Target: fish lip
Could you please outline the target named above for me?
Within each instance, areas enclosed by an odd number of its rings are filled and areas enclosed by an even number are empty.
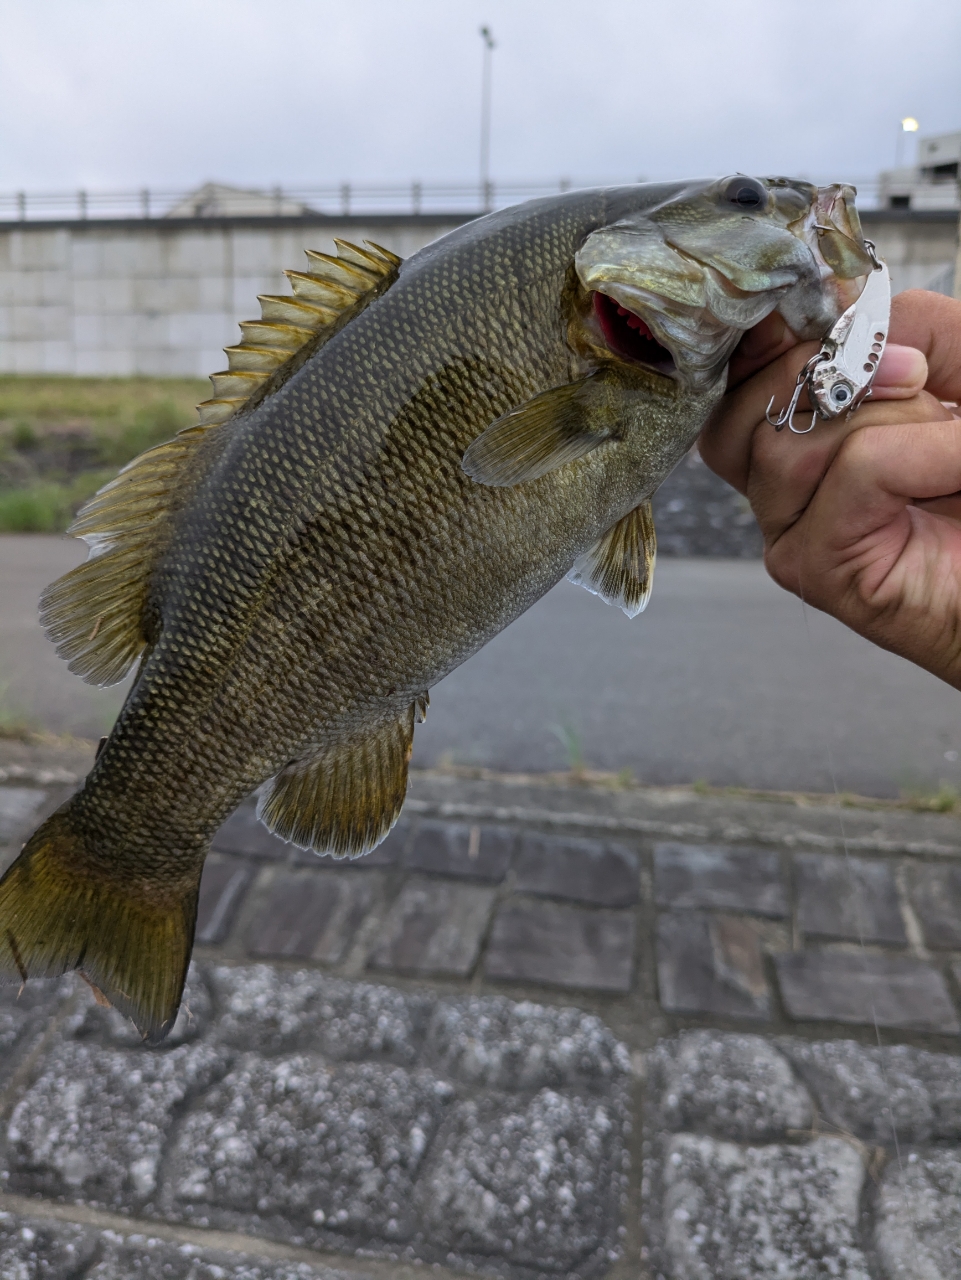
[[[807,229],[807,242],[817,262],[826,286],[835,294],[840,314],[860,296],[871,268],[867,265],[864,275],[848,277],[840,276],[825,260],[822,248],[820,229],[826,226],[839,232],[858,247],[865,246],[863,231],[855,201],[857,192],[853,185],[840,183],[817,188],[817,197]]]

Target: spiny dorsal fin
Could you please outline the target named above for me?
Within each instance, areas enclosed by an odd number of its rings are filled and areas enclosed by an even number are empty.
[[[263,789],[256,814],[271,831],[298,846],[333,855],[355,857],[370,851],[385,837],[397,819],[404,801],[415,719],[426,700],[426,694],[398,717],[369,729],[365,735],[290,763]]]
[[[645,501],[622,518],[591,548],[577,560],[567,576],[570,581],[598,595],[607,603],[618,605],[631,619],[644,610],[650,598],[656,555],[656,538],[651,501]]]
[[[263,295],[261,319],[241,323],[242,342],[226,349],[230,368],[211,377],[215,397],[199,405],[200,423],[135,459],[82,508],[69,532],[91,543],[89,561],[55,581],[41,596],[41,623],[72,671],[94,684],[108,685],[121,681],[147,644],[145,609],[153,569],[169,541],[172,511],[183,497],[199,441],[240,409],[254,405],[281,385],[298,365],[394,282],[402,259],[369,241],[366,249],[335,240],[338,257],[308,251],[309,272],[289,272],[294,296]]]
[[[243,339],[239,344],[224,349],[229,361],[229,369],[210,376],[215,396],[199,405],[201,425],[213,425],[224,421],[252,401],[309,342],[316,349],[327,336],[332,336],[347,313],[355,314],[393,283],[402,259],[372,242],[365,241],[366,249],[335,238],[337,256],[306,250],[310,271],[288,273],[294,296],[260,295],[262,319],[240,323]],[[233,375],[243,375],[243,381],[237,381]]]

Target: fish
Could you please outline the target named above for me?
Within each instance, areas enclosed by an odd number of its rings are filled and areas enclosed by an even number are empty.
[[[336,253],[308,252],[308,270],[287,272],[293,293],[261,297],[261,319],[244,323],[195,425],[132,462],[81,510],[70,531],[90,544],[89,559],[43,592],[40,621],[72,671],[93,684],[110,685],[137,669],[120,714],[80,789],[33,833],[0,882],[0,979],[20,982],[76,970],[155,1045],[176,1018],[193,943],[200,875],[213,834],[240,801],[259,788],[258,816],[273,833],[306,849],[348,857],[362,856],[387,835],[404,805],[415,724],[426,715],[430,689],[567,575],[634,617],[648,601],[656,552],[650,497],[697,437],[725,389],[727,363],[743,332],[776,309],[799,339],[824,336],[871,270],[850,186],[738,176],[575,191],[487,214],[403,260],[375,243],[336,242]]]

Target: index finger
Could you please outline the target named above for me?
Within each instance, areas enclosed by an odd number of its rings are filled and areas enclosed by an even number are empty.
[[[923,290],[911,290],[896,295],[892,301],[889,342],[921,349],[927,359],[929,372],[926,389],[942,401],[961,402],[961,301]]]

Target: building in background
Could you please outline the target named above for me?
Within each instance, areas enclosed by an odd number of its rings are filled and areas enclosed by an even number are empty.
[[[961,210],[961,130],[950,133],[919,139],[917,164],[909,167],[903,167],[882,172],[879,187],[879,203],[882,208],[926,211]]]
[[[237,341],[237,323],[260,315],[257,295],[288,292],[283,270],[304,268],[304,249],[332,251],[334,236],[359,242],[370,238],[404,257],[475,216],[482,203],[477,187],[352,187],[348,184],[305,192],[247,190],[211,182],[190,193],[73,193],[57,197],[0,196],[0,373],[104,375],[204,376],[226,366],[222,348]],[[961,133],[921,141],[922,163],[906,186],[882,174],[879,207],[861,211],[865,230],[889,265],[895,290],[922,287],[950,294],[955,286],[958,233],[957,175]],[[570,187],[562,183],[497,188],[500,204]]]

